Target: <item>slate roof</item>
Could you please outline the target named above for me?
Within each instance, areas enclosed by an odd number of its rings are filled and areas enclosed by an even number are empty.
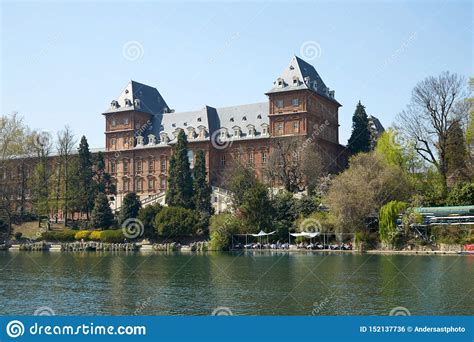
[[[145,137],[145,145],[147,141],[148,134],[154,134],[159,143],[161,133],[167,133],[170,144],[175,141],[177,131],[178,127],[187,131],[193,128],[198,135],[200,128],[204,128],[207,133],[204,139],[196,138],[196,140],[209,140],[213,132],[220,129],[225,128],[231,137],[234,133],[234,127],[239,127],[241,131],[240,139],[262,137],[262,129],[269,124],[269,106],[267,102],[258,103],[226,107],[216,108],[210,106],[206,106],[200,110],[195,111],[166,113],[155,115],[154,114],[151,127],[141,134]],[[255,130],[255,135],[249,136],[249,129],[252,125]]]
[[[275,80],[272,88],[266,93],[268,94],[298,90],[311,90],[333,101],[337,102],[334,97],[334,91],[331,92],[313,66],[297,56],[293,56],[288,66],[279,77]]]
[[[169,140],[166,144],[174,142],[176,138],[177,129],[181,128],[188,132],[193,128],[197,136],[202,127],[206,130],[205,138],[196,136],[195,140],[209,140],[215,131],[223,128],[227,129],[228,135],[233,137],[236,126],[240,128],[240,134],[239,139],[247,139],[266,138],[269,134],[261,134],[265,128],[268,133],[267,128],[269,124],[269,106],[268,102],[241,105],[217,108],[205,105],[201,110],[182,112],[171,111],[157,89],[134,81],[130,81],[119,97],[111,102],[111,106],[104,114],[133,110],[152,114],[152,124],[144,131],[139,134],[144,137],[144,145],[137,146],[137,148],[148,147],[148,135],[153,134],[156,138],[157,145],[166,145],[160,142],[160,135],[166,133]],[[333,96],[313,66],[294,55],[288,67],[277,80],[269,93],[305,89],[311,90],[337,103]],[[254,134],[249,134],[249,128],[255,129]]]
[[[153,87],[131,80],[127,85],[118,98],[112,101],[109,108],[103,113],[105,114],[133,110],[147,113],[155,115],[160,114],[168,110],[169,108],[165,101],[157,89]]]

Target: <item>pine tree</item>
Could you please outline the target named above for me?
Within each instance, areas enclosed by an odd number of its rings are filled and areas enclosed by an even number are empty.
[[[190,209],[193,209],[193,182],[187,152],[187,140],[184,130],[179,130],[178,137],[173,156],[171,157],[170,164],[170,176],[168,186],[168,194],[166,199],[168,204],[171,206],[178,206]]]
[[[79,162],[78,169],[79,187],[80,185],[79,194],[80,200],[82,204],[81,209],[82,212],[86,213],[87,219],[89,219],[89,215],[94,204],[94,200],[95,186],[93,178],[92,162],[92,158],[87,140],[85,136],[82,136],[78,150],[78,154]]]
[[[356,154],[360,152],[366,152],[370,151],[371,147],[371,137],[368,118],[365,108],[359,101],[352,119],[352,133],[350,138],[348,142],[348,147],[352,154]]]
[[[93,210],[92,211],[92,223],[95,228],[99,228],[106,229],[110,227],[113,223],[114,216],[110,207],[109,202],[106,195],[101,193],[96,197]]]
[[[122,206],[120,212],[120,223],[124,223],[127,219],[132,218],[136,218],[138,217],[138,213],[141,207],[141,203],[139,197],[133,192],[129,192],[124,198]]]
[[[204,152],[201,149],[196,156],[196,160],[193,171],[194,178],[193,181],[194,203],[195,209],[196,211],[210,215],[212,210],[211,201],[211,188],[207,182],[206,177],[207,174],[206,169],[206,164]]]

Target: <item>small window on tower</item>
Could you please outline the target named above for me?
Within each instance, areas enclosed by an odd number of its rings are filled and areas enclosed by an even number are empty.
[[[293,124],[293,129],[295,133],[298,133],[299,131],[299,121],[294,121]]]
[[[293,99],[292,100],[292,105],[295,106],[299,106],[299,99],[297,98]]]
[[[283,100],[281,98],[280,100],[276,100],[276,104],[277,108],[282,108],[284,104]]]
[[[124,124],[127,125],[129,124],[129,119],[127,118],[124,119]]]

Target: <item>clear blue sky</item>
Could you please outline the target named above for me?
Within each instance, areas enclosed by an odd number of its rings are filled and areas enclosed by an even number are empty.
[[[368,113],[379,117],[387,128],[409,100],[411,89],[423,78],[447,70],[469,76],[473,76],[473,2],[428,1],[398,2],[343,1],[331,2],[276,2],[216,3],[134,2],[35,2],[1,1],[1,114],[19,111],[30,127],[54,132],[69,124],[77,136],[86,135],[92,147],[102,147],[104,143],[104,120],[101,114],[131,79],[157,87],[171,108],[182,111],[202,108],[206,104],[214,107],[266,101],[265,93],[289,62],[293,54],[297,54],[315,66],[327,85],[336,91],[336,97],[343,105],[340,111],[340,142],[346,144],[351,128],[351,117],[358,99],[366,106]],[[124,56],[123,47],[128,41],[138,41],[143,48],[135,61],[132,54]],[[317,42],[315,59],[305,58],[300,49],[305,42]]]

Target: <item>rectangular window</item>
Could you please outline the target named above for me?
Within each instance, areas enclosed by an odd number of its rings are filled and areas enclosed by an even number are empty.
[[[164,173],[165,171],[166,173],[166,159],[162,158],[160,161],[160,171]]]
[[[129,124],[129,120],[130,119],[126,118],[124,120],[124,125],[128,125]]]
[[[149,160],[148,163],[148,171],[149,173],[153,173],[154,171],[154,162],[153,160]]]
[[[299,99],[297,98],[293,99],[292,100],[292,106],[297,107],[295,106],[299,106]]]
[[[223,167],[225,166],[226,162],[226,160],[225,155],[221,155],[220,161],[220,165]]]
[[[128,192],[129,190],[129,180],[124,180],[123,183],[123,190],[124,192]]]
[[[165,190],[166,188],[166,178],[161,178],[160,182],[160,186],[161,190]]]
[[[284,101],[280,99],[281,100],[276,100],[276,104],[277,108],[282,108],[284,105]]]
[[[115,161],[111,161],[110,164],[110,172],[113,174],[117,173],[116,172],[116,165]]]
[[[153,191],[154,189],[154,179],[149,179],[148,182],[148,190]]]
[[[128,173],[129,171],[128,165],[128,161],[123,161],[123,169],[124,173]]]
[[[266,152],[262,152],[262,163],[266,163],[267,161],[267,154]]]
[[[253,152],[249,152],[248,155],[248,160],[250,164],[253,164],[254,160],[254,157]]]
[[[117,124],[117,122],[115,118],[111,120],[111,124],[112,126],[116,126]]]
[[[299,121],[294,121],[293,124],[293,131],[296,133],[300,132],[299,131]]]
[[[284,126],[282,122],[281,122],[277,124],[277,130],[278,134],[283,134],[283,130]]]
[[[137,173],[141,173],[142,171],[142,161],[140,160],[139,159],[136,163],[137,169]]]
[[[111,140],[111,144],[114,148],[116,145],[116,138],[112,138]]]
[[[137,191],[142,191],[142,179],[138,179],[137,182]]]

